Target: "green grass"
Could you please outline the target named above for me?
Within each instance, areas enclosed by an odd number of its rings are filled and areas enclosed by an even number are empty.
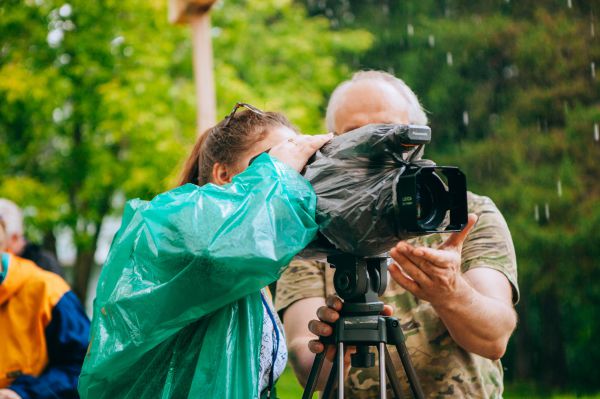
[[[527,384],[521,383],[519,384],[511,384],[507,385],[504,394],[504,398],[511,399],[563,399],[600,399],[600,393],[585,395],[579,395],[574,393],[549,391],[545,390],[541,386],[534,384]],[[293,371],[289,365],[288,365],[283,374],[277,382],[277,392],[279,399],[295,399],[302,397],[303,389],[297,381]],[[317,399],[316,393],[313,398]]]
[[[303,388],[301,386],[298,382],[293,371],[289,365],[279,379],[276,386],[277,390],[277,395],[279,399],[292,399],[301,398],[303,392]],[[316,394],[312,397],[317,398]]]

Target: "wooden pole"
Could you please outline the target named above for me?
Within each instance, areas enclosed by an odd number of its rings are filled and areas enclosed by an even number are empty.
[[[197,122],[198,134],[202,134],[206,129],[212,126],[216,123],[216,99],[213,68],[213,59],[211,33],[211,25],[210,12],[190,16],[190,23],[192,31],[193,51],[193,60],[196,90],[197,110]]]
[[[213,59],[211,30],[210,9],[217,0],[169,0],[169,19],[171,23],[179,24],[186,23],[190,24],[192,33],[193,55],[193,64],[195,80],[197,108],[197,126],[198,134],[202,134],[206,129],[216,124],[216,99],[213,69]]]

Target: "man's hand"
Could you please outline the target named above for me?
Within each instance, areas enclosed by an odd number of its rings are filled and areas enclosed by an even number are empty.
[[[14,391],[9,389],[8,389],[0,389],[0,399],[21,399],[23,398]]]
[[[327,306],[320,307],[317,311],[317,316],[319,320],[310,320],[309,327],[309,331],[318,336],[325,337],[331,336],[333,332],[332,325],[339,319],[343,304],[342,300],[336,296],[329,296],[326,301]],[[325,345],[318,339],[309,341],[309,347],[310,351],[316,354],[325,351]],[[348,373],[350,365],[350,355],[356,352],[356,348],[353,346],[346,348],[344,362],[345,373]],[[337,349],[335,345],[328,345],[325,357],[330,361],[333,361]],[[383,315],[391,316],[393,312],[392,306],[384,305]]]
[[[426,248],[417,248],[401,241],[390,253],[396,264],[389,267],[390,274],[397,283],[420,299],[430,302],[457,344],[466,350],[490,359],[499,359],[504,355],[509,338],[516,325],[516,315],[512,303],[512,289],[506,276],[492,268],[480,267],[469,270],[465,273],[461,273],[461,253],[464,240],[473,227],[477,219],[476,215],[470,214],[467,225],[463,231],[452,234],[438,249]]]
[[[397,283],[420,299],[428,301],[434,306],[452,301],[459,296],[465,295],[471,288],[461,274],[461,253],[464,240],[477,221],[477,215],[469,214],[467,226],[460,232],[452,233],[448,239],[437,249],[422,247],[416,247],[401,241],[389,253],[396,263],[389,267],[390,274]]]

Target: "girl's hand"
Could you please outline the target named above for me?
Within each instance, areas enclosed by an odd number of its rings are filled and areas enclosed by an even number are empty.
[[[284,141],[271,148],[269,152],[270,155],[285,163],[300,173],[305,166],[308,160],[313,154],[333,137],[332,133],[328,134],[316,135],[312,136],[306,135],[299,135]]]

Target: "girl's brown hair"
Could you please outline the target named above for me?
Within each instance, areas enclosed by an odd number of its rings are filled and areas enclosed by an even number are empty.
[[[284,126],[296,131],[296,129],[284,115],[274,112],[258,112],[250,110],[244,110],[231,115],[213,127],[206,130],[197,140],[183,168],[179,181],[179,186],[190,182],[201,186],[210,182],[213,167],[215,163],[233,166],[239,157],[247,151],[254,145],[265,138],[269,129],[275,127]]]

